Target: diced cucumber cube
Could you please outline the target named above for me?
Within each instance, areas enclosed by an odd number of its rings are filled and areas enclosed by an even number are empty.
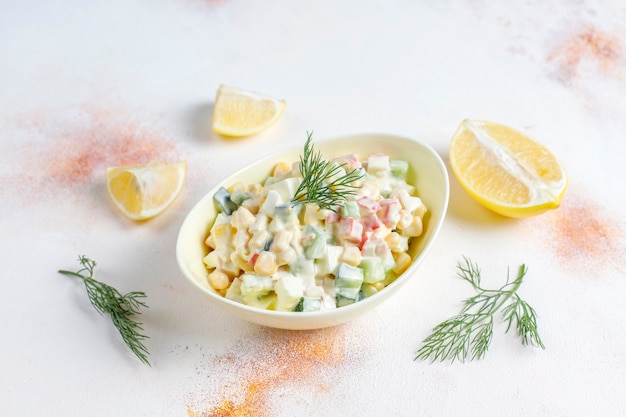
[[[346,218],[355,218],[355,219],[360,217],[360,210],[358,205],[356,201],[355,200],[351,200],[345,202],[341,209],[341,217]]]
[[[326,249],[326,241],[327,237],[325,233],[313,225],[307,224],[304,229],[302,237],[303,241],[303,247],[304,255],[309,259],[319,259],[323,257]]]
[[[231,194],[230,199],[230,200],[238,206],[242,204],[243,202],[244,201],[252,197],[251,196],[250,194],[241,190],[237,189]]]
[[[362,284],[364,280],[363,270],[357,267],[352,266],[342,262],[338,264],[335,280],[335,287],[337,296],[340,296],[356,300]]]
[[[355,303],[362,300],[362,299],[366,298],[365,294],[361,291],[359,291],[356,297],[357,298],[351,299],[353,298],[348,298],[339,294],[337,295],[336,300],[336,305],[337,307],[341,307]]]
[[[275,309],[275,306],[277,298],[276,294],[271,293],[262,296],[250,297],[244,297],[244,303],[247,305],[258,308],[266,310],[271,310]]]
[[[395,177],[405,180],[407,176],[409,167],[409,162],[402,160],[390,160],[390,166],[391,174]]]
[[[362,287],[362,293],[363,293],[365,297],[369,297],[377,293],[379,291],[373,285],[369,284],[363,284]]]
[[[230,194],[224,187],[220,187],[216,192],[213,197],[214,202],[217,204],[219,209],[223,212],[228,215],[232,214],[237,208],[237,205],[233,202],[232,202],[230,198]]]
[[[339,294],[337,294],[336,299],[336,306],[338,307],[342,307],[350,304],[354,304],[356,301],[356,299],[351,298],[347,298]]]
[[[366,256],[362,258],[361,262],[358,267],[363,270],[363,278],[365,283],[373,284],[384,279],[386,275],[385,266],[383,259],[373,256]]]
[[[249,296],[255,297],[265,295],[269,293],[273,288],[273,283],[270,277],[255,274],[247,273],[242,276],[241,292],[244,297]]]
[[[298,303],[293,310],[296,312],[304,312],[317,311],[321,310],[322,303],[320,298],[301,297]]]
[[[283,203],[285,204],[280,204],[275,207],[274,216],[275,219],[279,220],[283,223],[287,223],[291,217],[297,218],[302,205],[297,205],[295,206],[290,203]]]

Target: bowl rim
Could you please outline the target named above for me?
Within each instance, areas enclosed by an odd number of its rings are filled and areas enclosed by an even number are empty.
[[[291,145],[277,150],[227,175],[204,194],[187,213],[180,227],[176,243],[176,256],[179,269],[188,281],[210,299],[227,307],[230,311],[237,310],[261,317],[284,319],[297,319],[303,321],[321,320],[344,316],[349,316],[359,310],[366,309],[373,302],[381,302],[396,291],[383,291],[356,303],[332,309],[308,312],[300,312],[269,310],[251,306],[228,299],[212,290],[209,285],[200,283],[193,275],[184,261],[183,247],[187,236],[186,232],[199,209],[205,206],[219,187],[225,186],[236,177],[255,167],[259,167],[272,161],[275,163],[281,161],[280,157],[287,154],[297,152],[302,149],[302,145],[296,146]],[[353,141],[359,139],[393,140],[397,142],[409,143],[422,149],[433,161],[438,168],[439,173],[442,177],[443,188],[442,192],[441,211],[436,222],[432,224],[432,217],[429,221],[428,228],[432,230],[429,239],[416,255],[407,269],[384,289],[399,287],[408,281],[409,277],[428,254],[439,233],[447,212],[449,201],[450,188],[448,171],[441,157],[432,147],[423,141],[405,136],[386,133],[358,133],[317,140],[312,143],[318,147],[329,146],[333,143]],[[215,218],[207,216],[207,233]]]

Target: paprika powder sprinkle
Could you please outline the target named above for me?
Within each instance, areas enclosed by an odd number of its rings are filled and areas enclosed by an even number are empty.
[[[154,160],[167,161],[179,160],[179,153],[173,141],[158,132],[147,129],[139,122],[111,111],[81,110],[78,117],[53,121],[53,115],[49,115],[49,119],[43,120],[39,117],[37,125],[31,127],[32,132],[25,140],[32,142],[29,146],[19,142],[19,151],[15,152],[11,176],[1,179],[4,186],[19,187],[20,193],[14,194],[32,198],[48,198],[64,190],[71,191],[78,187],[82,187],[104,182],[105,169],[110,166],[148,163]],[[25,191],[30,191],[27,196]]]
[[[48,147],[60,150],[56,152],[46,151],[52,157],[44,163],[45,173],[58,185],[68,187],[87,184],[94,180],[100,181],[107,166],[113,166],[148,163],[153,160],[172,160],[177,158],[177,153],[174,144],[157,133],[146,130],[138,122],[130,121],[99,121],[92,125],[82,128],[70,128],[65,136],[54,138]]]
[[[311,331],[293,331],[273,329],[263,329],[259,336],[245,341],[232,349],[228,353],[216,358],[210,373],[217,374],[228,373],[234,380],[230,382],[222,382],[221,386],[203,394],[188,407],[188,416],[193,417],[212,417],[235,416],[262,417],[276,415],[277,411],[276,397],[293,386],[305,386],[310,395],[319,395],[329,391],[338,381],[342,373],[339,367],[347,365],[353,356],[345,340],[355,337],[348,334],[346,325]]]
[[[597,71],[606,76],[621,79],[624,75],[623,66],[624,62],[623,47],[618,37],[601,31],[593,27],[586,27],[565,39],[548,57],[548,61],[554,62],[557,67],[557,78],[565,84],[570,84],[583,75],[583,70],[590,66],[592,70]]]
[[[532,224],[535,230],[548,232],[543,239],[550,247],[561,265],[572,271],[589,276],[593,275],[608,268],[621,268],[626,258],[626,251],[624,245],[624,235],[617,220],[611,217],[596,203],[570,190],[559,209],[547,213],[537,218],[537,224]]]

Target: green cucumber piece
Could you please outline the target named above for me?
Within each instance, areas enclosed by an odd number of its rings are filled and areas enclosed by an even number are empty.
[[[343,297],[355,300],[357,299],[364,279],[363,270],[357,267],[352,266],[342,262],[338,264],[335,280],[335,286],[336,294]]]
[[[294,308],[294,312],[306,312],[317,311],[321,310],[322,303],[320,298],[316,298],[306,297],[302,297]]]
[[[407,176],[409,167],[409,162],[402,160],[390,160],[390,169],[392,176],[405,180]]]
[[[345,202],[341,209],[341,217],[346,218],[353,218],[355,219],[360,218],[360,210],[358,205],[356,201],[352,200]]]
[[[307,224],[303,231],[303,238],[307,240],[303,246],[303,251],[306,258],[311,259],[321,259],[324,255],[324,253],[326,248],[327,238],[325,233],[313,225]]]
[[[237,209],[237,205],[230,199],[231,195],[224,187],[220,187],[216,192],[213,197],[214,202],[217,204],[219,209],[226,214],[230,215]]]
[[[230,200],[239,207],[243,202],[244,201],[252,197],[249,193],[242,191],[238,189],[233,192],[230,196]]]
[[[386,270],[384,261],[380,258],[373,256],[364,256],[361,261],[358,267],[363,270],[364,283],[372,284],[384,280],[386,276]]]

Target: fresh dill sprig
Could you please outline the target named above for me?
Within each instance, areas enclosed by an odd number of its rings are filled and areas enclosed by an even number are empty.
[[[312,133],[308,133],[303,154],[300,158],[299,170],[302,177],[302,181],[299,186],[292,201],[293,204],[308,203],[315,203],[321,208],[335,211],[348,197],[356,194],[356,190],[361,186],[354,183],[363,178],[365,173],[360,169],[344,171],[345,164],[338,164],[330,160],[324,159],[319,151],[315,151],[312,141]]]
[[[500,311],[508,324],[506,332],[515,324],[518,333],[524,345],[535,345],[545,349],[538,332],[536,312],[529,304],[520,298],[517,292],[527,272],[527,267],[523,263],[520,268],[516,279],[511,282],[507,273],[507,281],[503,286],[495,290],[481,288],[480,270],[477,265],[464,256],[464,264],[458,263],[458,276],[472,285],[478,294],[465,300],[461,313],[443,322],[434,328],[432,333],[424,341],[415,358],[425,360],[429,358],[433,361],[456,360],[463,362],[469,355],[472,359],[482,359],[487,351],[493,336],[494,315]]]
[[[149,352],[142,342],[149,337],[138,332],[143,330],[142,324],[132,320],[131,316],[140,314],[140,307],[149,307],[140,299],[147,298],[144,292],[130,292],[124,295],[114,288],[93,278],[96,262],[82,255],[78,259],[83,268],[75,272],[60,269],[59,273],[80,278],[84,283],[90,301],[94,308],[101,314],[109,314],[115,327],[119,332],[123,340],[131,350],[143,363],[150,365],[148,358]]]

